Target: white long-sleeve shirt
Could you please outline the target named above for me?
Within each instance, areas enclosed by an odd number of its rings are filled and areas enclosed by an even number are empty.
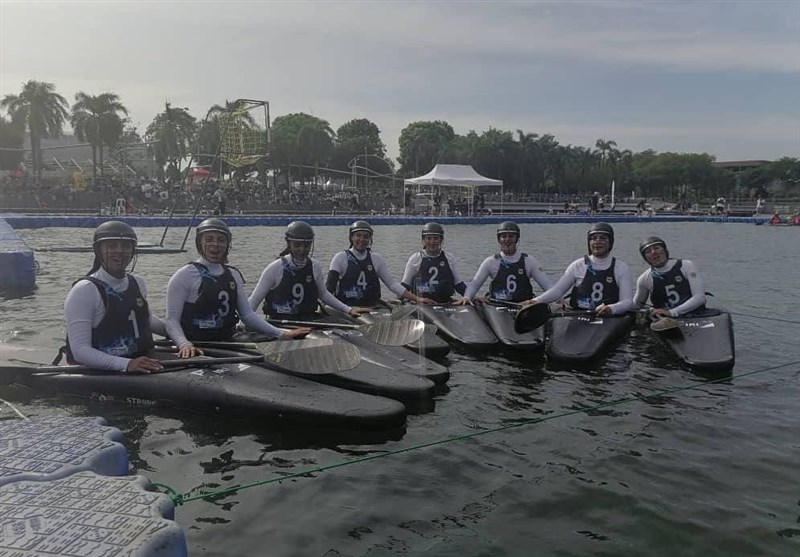
[[[197,268],[192,265],[186,265],[177,271],[168,281],[166,300],[167,307],[165,324],[168,335],[179,348],[193,344],[186,337],[180,322],[185,303],[195,303],[198,299],[202,278]],[[264,334],[271,338],[278,338],[288,331],[273,326],[252,310],[247,298],[241,274],[233,270],[232,275],[236,284],[238,294],[236,307],[240,320],[246,324],[249,328]],[[201,257],[195,261],[208,268],[210,275],[219,276],[225,272],[222,264],[211,263]]]
[[[340,278],[345,276],[348,266],[348,251],[359,261],[365,260],[368,254],[371,256],[373,267],[380,281],[384,283],[391,292],[401,298],[407,289],[391,274],[382,256],[372,251],[368,251],[360,252],[353,248],[336,253],[331,260],[329,270],[337,272]]]
[[[249,305],[254,311],[262,304],[268,293],[279,285],[283,277],[284,272],[283,268],[284,258],[289,261],[289,265],[296,265],[291,256],[287,255],[272,262],[264,269],[254,290],[249,299]],[[326,288],[323,270],[320,264],[312,259],[307,258],[303,266],[311,264],[314,281],[317,287],[319,300],[325,304],[339,311],[349,314],[352,309],[349,305],[345,304],[333,296]]]
[[[686,314],[704,305],[706,301],[704,282],[698,267],[690,260],[682,259],[681,272],[687,279],[691,289],[692,296],[682,304],[669,310],[671,317],[677,317]],[[637,279],[635,296],[633,301],[635,310],[641,308],[647,301],[653,289],[653,272],[668,273],[678,261],[670,258],[665,265],[659,268],[648,268]]]
[[[583,256],[570,264],[563,274],[553,286],[545,292],[534,298],[534,302],[549,303],[561,300],[571,289],[581,284],[587,272],[587,267]],[[613,314],[620,314],[634,309],[633,300],[633,280],[629,265],[617,258],[614,269],[614,276],[619,289],[619,301],[609,305]],[[607,270],[611,264],[613,258],[610,254],[603,258],[598,258],[592,255],[588,256],[593,268],[599,271]]]
[[[100,324],[105,315],[105,308],[102,297],[96,286],[89,281],[83,280],[74,285],[66,297],[64,306],[67,334],[73,357],[78,363],[100,369],[125,372],[131,359],[108,354],[92,347],[92,330]],[[147,288],[143,278],[132,274],[121,279],[114,277],[101,268],[91,276],[107,284],[117,292],[127,291],[131,277],[136,281],[143,298],[147,299]],[[165,334],[165,323],[151,311],[149,320],[152,331],[157,334]]]
[[[497,275],[500,269],[501,261],[507,264],[516,264],[520,259],[523,253],[518,250],[512,255],[508,255],[501,253],[499,258],[493,255],[486,258],[481,264],[474,277],[468,284],[464,297],[468,299],[473,299],[488,278],[494,279]],[[525,273],[528,278],[532,279],[545,291],[553,286],[553,282],[545,272],[537,259],[531,255],[527,255],[525,261]]]

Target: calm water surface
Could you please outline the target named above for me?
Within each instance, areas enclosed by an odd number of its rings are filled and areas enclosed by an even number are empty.
[[[586,369],[555,367],[540,355],[451,353],[447,361],[452,373],[448,391],[438,396],[434,412],[410,417],[405,431],[368,435],[333,431],[277,429],[266,423],[232,421],[219,417],[40,398],[23,389],[3,387],[4,395],[30,417],[60,414],[101,415],[124,432],[133,470],[185,493],[247,483],[428,442],[452,439],[440,445],[239,492],[210,502],[193,501],[177,508],[177,519],[186,532],[191,555],[354,556],[701,555],[800,555],[800,325],[735,315],[737,363],[731,382],[703,385],[703,379],[670,362],[645,330],[637,329],[612,354]],[[714,305],[743,313],[798,321],[800,230],[737,223],[618,224],[614,254],[629,263],[637,276],[645,266],[635,249],[640,238],[654,233],[665,237],[673,254],[699,263]],[[0,300],[0,341],[57,347],[64,337],[63,300],[73,280],[89,268],[90,254],[40,253],[39,291],[24,299]],[[585,250],[585,225],[530,225],[522,225],[521,249],[538,257],[553,278]],[[232,263],[240,267],[251,286],[282,245],[281,228],[235,227]],[[482,259],[496,249],[493,226],[448,225],[444,247],[460,257],[462,273],[471,277]],[[376,229],[375,247],[399,278],[408,255],[420,245],[418,226],[383,226]],[[136,271],[147,279],[152,307],[162,315],[167,278],[191,255],[140,256]],[[450,438],[684,385],[699,387],[464,440]],[[30,247],[89,244],[92,230],[86,229],[23,230]],[[318,227],[314,257],[325,263],[348,242],[345,227]],[[141,241],[159,242],[161,228],[139,229]],[[168,245],[180,244],[184,230],[169,232]],[[739,378],[734,375],[782,365],[786,367]],[[13,415],[3,406],[0,418]]]

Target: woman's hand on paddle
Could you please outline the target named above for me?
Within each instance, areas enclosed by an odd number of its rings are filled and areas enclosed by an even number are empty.
[[[190,344],[185,345],[178,350],[178,354],[179,358],[190,358],[199,356],[203,355],[203,351],[200,349]]]
[[[664,308],[654,308],[650,310],[650,315],[651,319],[659,319],[665,317],[672,317],[669,310]]]
[[[605,304],[601,304],[595,308],[595,313],[597,316],[601,316],[612,315],[613,313],[611,306]]]
[[[520,306],[522,307],[526,307],[539,303],[535,298],[534,298],[520,302]]]
[[[299,339],[303,338],[313,331],[308,327],[299,327],[297,328],[290,329],[281,335],[280,339],[283,340]]]
[[[350,310],[349,315],[352,317],[356,318],[363,314],[369,313],[371,310],[371,308],[363,307],[352,307]]]
[[[161,371],[164,368],[158,360],[144,356],[142,356],[130,360],[127,365],[126,370],[129,373],[133,373],[148,374]]]
[[[437,303],[433,300],[422,296],[416,296],[414,300],[414,302],[418,304],[419,305],[434,305]]]
[[[469,298],[468,298],[463,297],[458,300],[454,302],[453,303],[452,305],[462,306],[465,305],[474,305],[473,300]]]

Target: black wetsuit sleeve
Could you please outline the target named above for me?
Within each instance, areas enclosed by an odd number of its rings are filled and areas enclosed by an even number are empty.
[[[339,281],[340,277],[339,272],[334,270],[329,270],[326,281],[326,288],[330,293],[335,294]]]
[[[466,284],[463,282],[458,283],[460,284],[455,285],[455,289],[459,294],[463,296],[466,291]]]

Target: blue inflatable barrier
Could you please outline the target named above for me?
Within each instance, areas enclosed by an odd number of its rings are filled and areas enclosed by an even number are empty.
[[[391,215],[366,215],[362,213],[337,215],[226,215],[222,217],[229,226],[271,226],[282,227],[295,220],[303,220],[314,226],[347,226],[355,220],[366,218],[373,226],[390,225],[421,225],[432,220],[439,222],[444,225],[461,224],[496,224],[511,219],[518,223],[544,223],[553,224],[607,222],[613,223],[646,222],[711,222],[754,223],[764,219],[755,217],[744,217],[669,215],[641,216],[630,214],[617,214],[605,213],[597,216],[581,215],[541,215],[501,214],[478,216],[413,216]],[[4,218],[15,228],[77,227],[94,228],[100,224],[109,220],[121,220],[135,227],[163,227],[168,225],[173,228],[186,228],[190,223],[194,226],[209,216],[198,216],[193,219],[188,216],[180,216],[170,219],[165,216],[92,216],[81,215],[61,216],[34,216],[5,214]]]
[[[26,292],[35,289],[35,281],[36,265],[33,252],[27,246],[17,233],[5,220],[0,218],[0,291]]]

